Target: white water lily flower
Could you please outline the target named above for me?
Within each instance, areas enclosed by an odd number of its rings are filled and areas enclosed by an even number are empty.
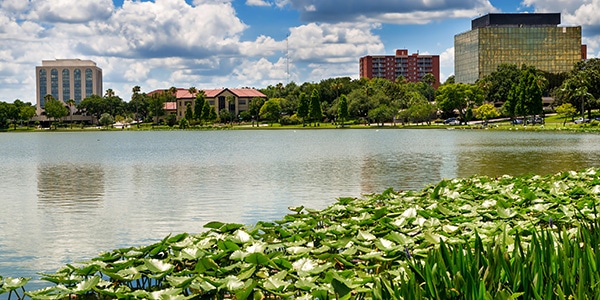
[[[395,226],[400,228],[404,226],[407,222],[406,218],[402,217],[397,219],[396,218],[393,222],[389,223]]]
[[[567,184],[561,181],[556,181],[554,182],[553,182],[551,190],[550,188],[550,193],[553,194],[562,194],[569,188]]]
[[[244,243],[249,242],[252,238],[248,233],[242,230],[237,230],[235,234],[235,238],[239,240],[240,242]]]
[[[293,269],[298,272],[309,272],[315,268],[319,264],[309,258],[302,258],[292,264]]]
[[[267,244],[263,242],[257,241],[259,242],[254,242],[253,244],[246,248],[246,252],[249,253],[263,253],[267,246]]]
[[[486,200],[480,205],[484,208],[488,208],[496,206],[496,200]]]
[[[226,277],[226,285],[228,290],[231,291],[235,291],[240,289],[244,287],[244,282],[239,279],[236,276],[230,275]]]
[[[447,233],[452,233],[458,230],[459,228],[458,226],[454,226],[454,225],[447,224],[447,225],[442,226],[443,231]]]
[[[426,219],[422,217],[418,217],[412,224],[417,226],[422,227],[426,220]]]
[[[417,212],[416,208],[413,207],[406,210],[402,213],[401,217],[408,218],[416,217],[417,216]]]
[[[382,238],[379,239],[379,240],[383,247],[387,249],[388,249],[394,246],[394,243],[392,241]]]

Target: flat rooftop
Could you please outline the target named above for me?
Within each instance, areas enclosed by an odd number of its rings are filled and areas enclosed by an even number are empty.
[[[472,29],[487,27],[537,27],[550,26],[555,27],[561,23],[561,13],[491,13],[472,20]]]

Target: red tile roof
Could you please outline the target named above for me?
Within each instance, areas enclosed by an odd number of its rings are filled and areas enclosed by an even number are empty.
[[[208,89],[204,90],[205,94],[207,98],[214,98],[226,90],[228,90],[232,93],[238,97],[248,98],[257,97],[262,97],[266,98],[266,95],[255,89],[249,88],[231,88],[233,89],[225,88],[219,89]],[[178,88],[176,91],[176,99],[190,99],[195,98],[195,94],[191,94],[188,89]],[[155,90],[147,94],[150,95],[166,91],[168,90]]]
[[[168,110],[176,110],[177,108],[177,103],[175,102],[165,102],[163,106],[163,109]]]

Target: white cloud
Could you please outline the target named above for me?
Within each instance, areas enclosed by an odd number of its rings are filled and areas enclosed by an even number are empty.
[[[267,6],[271,6],[271,4],[263,0],[247,0],[246,3],[246,5],[251,6],[262,6],[266,7]]]
[[[366,1],[362,0],[331,0],[327,1],[305,0],[281,0],[277,5],[288,5],[299,11],[303,20],[311,22],[326,22],[331,23],[367,20],[374,22],[401,24],[422,24],[429,23],[435,20],[461,17],[471,17],[483,13],[497,11],[489,0],[456,0],[452,1],[436,0],[415,0],[411,1],[397,0]]]
[[[322,62],[327,62],[352,61],[357,62],[359,57],[371,53],[376,53],[384,51],[384,46],[379,37],[371,33],[374,25],[345,23],[337,24],[322,24],[310,23],[310,24],[299,26],[291,29],[291,33],[289,37],[290,57],[293,61]]]
[[[30,11],[32,19],[36,19],[47,22],[81,23],[99,19],[106,19],[111,15],[114,8],[112,0],[98,0],[92,1],[70,0],[56,0],[52,1],[42,0],[31,0],[31,11]]]

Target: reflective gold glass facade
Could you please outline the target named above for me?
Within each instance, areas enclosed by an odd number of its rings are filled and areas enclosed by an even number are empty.
[[[490,74],[501,64],[514,64],[518,66],[525,64],[547,72],[557,73],[570,71],[575,63],[579,62],[582,58],[581,49],[581,27],[556,27],[552,26],[532,27],[490,27],[478,28],[455,36],[455,82],[473,83],[478,79]]]

